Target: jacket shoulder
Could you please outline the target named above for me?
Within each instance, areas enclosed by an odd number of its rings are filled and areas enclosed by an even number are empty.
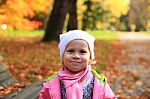
[[[93,68],[92,70],[92,74],[93,72],[94,76],[96,76],[101,83],[106,84],[107,82],[107,80],[105,76],[103,75],[98,74]]]

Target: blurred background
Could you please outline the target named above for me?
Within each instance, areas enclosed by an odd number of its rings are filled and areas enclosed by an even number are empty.
[[[115,93],[119,99],[150,99],[150,81],[149,77],[150,71],[149,64],[150,66],[150,46],[149,48],[150,40],[150,0],[0,0],[0,67],[1,71],[4,63],[8,68],[13,78],[21,82],[30,83],[45,79],[46,79],[56,71],[60,69],[59,51],[57,47],[59,34],[63,33],[70,30],[79,29],[87,31],[91,34],[97,39],[95,43],[95,50],[96,64],[95,68],[97,72],[102,73],[107,77],[110,84]],[[2,83],[3,79],[0,78],[0,96],[5,96],[17,89],[14,88],[13,81],[9,86],[4,86]],[[0,76],[2,73],[0,70]],[[3,75],[2,77],[7,75]]]
[[[107,30],[128,31],[148,31],[150,27],[149,16],[150,18],[149,12],[150,8],[149,10],[150,3],[149,5],[149,0],[95,0],[70,0],[72,1],[62,0],[64,1],[55,0],[55,4],[53,0],[31,0],[33,1],[27,0],[1,0],[0,3],[0,21],[1,31],[5,30],[9,31],[16,30],[43,30],[45,26],[47,25],[45,24],[50,25],[49,21],[50,19],[52,23],[52,20],[58,21],[62,21],[62,24],[59,26],[65,30],[66,30],[68,26],[68,29],[77,27],[84,30],[88,29],[93,30]],[[55,17],[52,16],[57,16]],[[47,23],[48,20],[48,24]]]

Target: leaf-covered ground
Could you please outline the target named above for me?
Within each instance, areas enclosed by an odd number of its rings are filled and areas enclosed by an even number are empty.
[[[148,46],[150,43],[149,41],[126,41],[122,40],[124,41],[119,41],[115,43],[111,52],[111,56],[110,63],[109,67],[103,70],[103,72],[107,77],[110,82],[111,86],[116,94],[120,99],[149,99],[150,97],[150,78],[149,80],[150,70],[149,66],[150,64],[150,50],[149,52],[150,46]]]
[[[107,78],[116,95],[122,99],[149,99],[150,97],[149,95],[150,91],[148,84],[149,82],[147,77],[149,72],[148,66],[150,65],[149,56],[149,42],[143,42],[143,43],[135,41],[136,42],[118,41],[113,42],[103,41],[97,40],[95,44],[95,54],[97,65],[96,63],[97,71],[98,71],[103,73]],[[7,38],[1,37],[0,40],[0,56],[3,56],[0,58],[0,62],[8,65],[11,72],[15,78],[16,79],[22,82],[31,82],[43,79],[45,79],[55,71],[59,70],[61,68],[59,58],[59,51],[57,47],[58,43],[58,42],[45,43],[41,43],[39,37],[31,38],[24,38],[20,37],[16,38]],[[1,90],[5,93],[4,90],[10,87],[4,87],[0,89]],[[23,86],[25,85],[21,84],[19,85],[21,86],[17,85],[18,87],[25,87]],[[10,89],[15,86],[14,84]],[[141,54],[144,52],[146,54]],[[135,46],[137,46],[137,47],[136,49]],[[140,45],[142,46],[138,47]],[[148,56],[143,56],[146,55]]]

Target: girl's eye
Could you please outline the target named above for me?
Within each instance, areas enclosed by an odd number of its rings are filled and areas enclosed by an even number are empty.
[[[80,53],[87,53],[87,51],[83,50],[81,50]]]
[[[70,49],[71,50],[67,50],[67,52],[74,52],[74,50]]]

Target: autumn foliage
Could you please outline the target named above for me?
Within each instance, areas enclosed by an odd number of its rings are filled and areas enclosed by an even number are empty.
[[[44,24],[44,21],[34,20],[33,19],[42,13],[46,15],[48,17],[50,14],[52,8],[53,2],[53,0],[7,0],[6,4],[0,6],[0,26],[2,26],[2,24],[7,24],[7,30],[11,30],[15,29],[20,30],[32,30],[36,29],[40,26]],[[101,19],[98,21],[97,22],[99,28],[105,27],[109,27],[111,24],[112,23],[118,23],[118,18],[123,15],[126,15],[129,9],[130,0],[92,0],[93,6],[92,4],[92,9],[95,9],[96,11],[93,10],[94,15],[95,17],[95,15],[100,17],[102,15],[97,15],[95,12],[99,10],[96,10],[96,7],[100,5],[101,9],[99,9],[100,13],[104,13],[103,19]],[[85,2],[83,1],[78,0],[77,7],[78,5],[77,13],[78,11],[78,19],[79,27],[82,23],[83,12],[86,10],[86,6],[82,4]],[[105,11],[107,12],[109,13],[106,13],[105,12]],[[46,19],[45,16],[44,18]]]
[[[29,20],[29,18],[35,17],[37,12],[42,12],[46,14],[48,14],[49,7],[51,3],[51,0],[8,0],[6,4],[1,6],[0,7],[0,26],[2,26],[2,24],[7,24],[8,28],[8,30],[16,29],[21,30],[33,30],[37,28],[43,24],[44,23],[34,20]]]

